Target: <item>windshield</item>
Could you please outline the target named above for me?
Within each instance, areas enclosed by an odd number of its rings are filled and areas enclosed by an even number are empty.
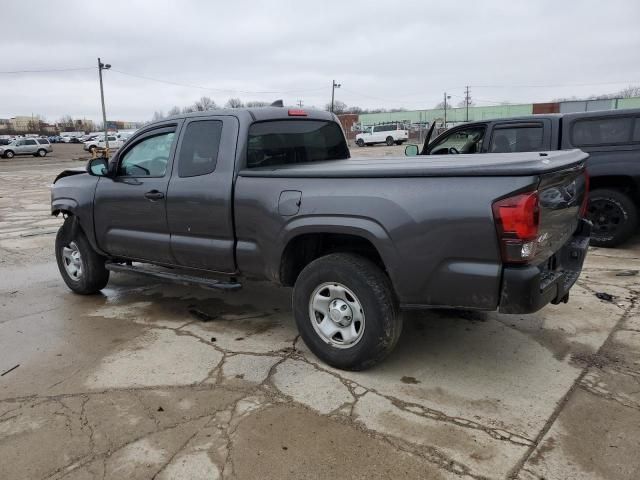
[[[340,127],[336,122],[315,120],[282,120],[253,123],[249,130],[247,164],[249,168],[321,161],[343,159],[349,158],[349,151]]]

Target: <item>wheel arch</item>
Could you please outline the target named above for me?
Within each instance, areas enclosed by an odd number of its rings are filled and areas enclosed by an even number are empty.
[[[277,258],[277,279],[282,285],[292,286],[303,268],[312,261],[322,256],[332,253],[355,253],[371,260],[379,266],[391,279],[393,284],[394,268],[397,261],[395,249],[385,229],[380,225],[370,219],[341,217],[332,219],[327,218],[321,219],[317,218],[311,223],[304,222],[287,230],[280,243],[282,247]]]
[[[640,192],[637,184],[631,176],[623,175],[599,175],[590,177],[590,192],[599,189],[606,189],[617,190],[630,196],[636,204],[640,204]]]

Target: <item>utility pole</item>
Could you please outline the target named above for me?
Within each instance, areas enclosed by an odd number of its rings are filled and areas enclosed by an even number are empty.
[[[103,64],[98,57],[98,63],[99,77],[101,100],[102,110],[103,122],[105,138],[105,146],[108,152],[109,147],[108,140],[108,132],[105,106],[103,85],[102,70],[107,70],[111,68],[111,64]]]
[[[303,101],[300,99],[297,100],[297,106],[298,104],[299,108],[302,108],[303,106]]]
[[[465,96],[466,116],[466,122],[470,121],[469,120],[469,105],[470,101],[469,90],[469,86],[466,86]]]
[[[446,130],[447,117],[446,119],[447,111],[447,99],[448,99],[452,98],[445,93],[447,92],[444,92],[444,127]]]
[[[336,88],[340,88],[341,86],[342,85],[335,82],[337,81],[333,80],[332,81],[332,89],[331,104],[331,108],[330,110],[333,114],[334,110],[334,106],[335,90]]]

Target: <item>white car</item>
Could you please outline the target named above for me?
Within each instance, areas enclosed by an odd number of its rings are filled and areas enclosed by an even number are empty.
[[[101,137],[97,137],[91,140],[84,143],[83,148],[86,151],[92,151],[96,149],[102,149],[106,148],[106,143],[103,136]],[[110,149],[114,150],[120,148],[125,142],[124,140],[119,138],[116,136],[111,136],[111,135],[107,137],[109,146]]]
[[[406,130],[402,124],[396,123],[385,124],[368,127],[365,131],[357,135],[356,136],[356,144],[360,147],[367,145],[372,145],[378,143],[385,143],[390,146],[394,144],[400,145],[408,140],[408,130]]]

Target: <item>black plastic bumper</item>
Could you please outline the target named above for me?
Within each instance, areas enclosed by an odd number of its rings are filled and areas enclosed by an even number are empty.
[[[504,267],[500,300],[498,309],[500,313],[519,314],[532,313],[539,310],[549,303],[557,304],[568,300],[569,291],[580,275],[589,244],[591,225],[587,220],[582,219],[578,228],[570,240],[552,257],[542,265],[517,267]]]

